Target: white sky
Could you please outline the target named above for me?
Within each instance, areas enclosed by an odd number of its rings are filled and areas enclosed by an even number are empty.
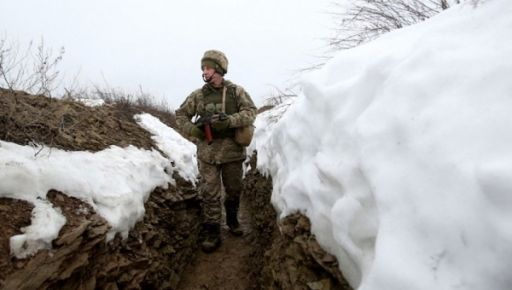
[[[322,40],[330,35],[332,18],[326,13],[334,0],[218,0],[214,1],[198,0],[177,1],[155,0],[86,0],[75,1],[55,0],[0,0],[1,21],[0,32],[10,38],[26,44],[30,40],[38,41],[43,36],[47,46],[57,51],[63,45],[66,51],[62,65],[63,72],[69,77],[80,71],[81,82],[87,85],[92,82],[103,84],[103,75],[110,86],[131,90],[136,90],[140,84],[148,92],[166,98],[173,107],[178,106],[190,92],[202,85],[200,66],[199,62],[205,49],[218,49],[225,52],[230,62],[227,78],[245,87],[259,106],[272,89],[272,84],[282,88],[294,81],[296,70],[317,62],[315,57],[324,53],[326,41]]]

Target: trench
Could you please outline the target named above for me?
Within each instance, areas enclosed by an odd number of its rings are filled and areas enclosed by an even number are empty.
[[[118,237],[108,243],[104,241],[109,225],[86,204],[63,193],[53,191],[48,194],[49,200],[60,208],[68,221],[50,250],[42,250],[28,259],[8,258],[8,235],[0,236],[2,255],[0,261],[0,289],[112,289],[224,289],[228,290],[279,289],[297,289],[312,290],[351,289],[339,270],[336,258],[322,250],[311,233],[308,219],[300,214],[292,214],[277,223],[276,214],[270,202],[272,188],[271,181],[254,170],[246,175],[241,199],[240,222],[244,232],[243,237],[234,237],[228,233],[226,224],[222,228],[222,245],[215,253],[205,254],[199,250],[201,217],[196,188],[179,179],[177,186],[166,190],[156,189],[146,203],[146,214],[125,239]],[[12,232],[29,223],[31,207],[26,203],[2,199],[0,203],[0,216],[8,218],[0,227],[5,232]]]
[[[309,221],[306,217],[298,213],[292,215],[277,223],[276,213],[270,202],[272,187],[271,179],[263,176],[255,170],[248,172],[244,181],[244,189],[242,194],[239,218],[241,226],[244,231],[244,237],[235,237],[229,234],[227,226],[223,223],[222,232],[222,244],[218,250],[213,253],[206,254],[199,251],[194,259],[186,266],[177,289],[184,290],[211,289],[241,290],[250,289],[314,289],[322,290],[339,289],[344,290],[351,289],[338,268],[338,264],[335,257],[327,253],[320,247],[311,233]],[[256,161],[253,157],[251,168],[255,168]]]
[[[79,289],[83,290],[104,289],[274,289],[350,289],[338,267],[336,259],[322,250],[311,233],[308,219],[297,213],[277,222],[275,211],[270,203],[272,181],[255,170],[256,158],[251,159],[251,171],[246,174],[241,200],[240,220],[245,233],[244,237],[234,237],[227,233],[227,226],[223,226],[223,245],[213,254],[204,254],[199,250],[201,217],[196,188],[175,175],[176,185],[166,189],[156,188],[145,203],[145,214],[125,239],[118,236],[106,243],[109,224],[86,203],[54,190],[47,193],[48,201],[61,210],[67,221],[49,249],[44,249],[25,259],[17,259],[10,254],[9,237],[21,233],[22,228],[30,224],[32,205],[28,202],[0,197],[0,289]],[[131,144],[141,148],[155,148],[149,134],[134,122],[133,115],[138,110],[123,106],[108,106],[90,108],[75,102],[58,100],[0,89],[0,136],[2,140],[25,145],[30,140],[62,149],[99,151],[111,145],[124,146]]]
[[[251,289],[251,263],[254,246],[253,244],[255,237],[251,227],[247,210],[243,202],[240,209],[239,222],[245,234],[241,237],[236,237],[230,234],[226,225],[224,223],[221,230],[222,244],[216,251],[208,254],[198,251],[195,258],[185,268],[177,289],[187,290],[206,289]]]

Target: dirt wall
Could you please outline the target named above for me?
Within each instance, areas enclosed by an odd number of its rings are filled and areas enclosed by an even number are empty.
[[[255,238],[258,245],[255,249],[252,262],[254,266],[252,273],[254,281],[258,282],[254,289],[269,289],[276,290],[293,289],[328,290],[332,289],[351,290],[339,269],[337,259],[323,250],[316,241],[315,237],[310,230],[310,223],[307,217],[299,213],[294,214],[278,221],[273,207],[270,202],[272,191],[272,182],[270,178],[263,176],[255,169],[256,161],[255,156],[251,161],[251,170],[246,176],[243,195],[248,205],[249,214],[252,219],[252,227],[255,232]]]
[[[112,242],[106,243],[106,237],[109,227],[105,220],[95,213],[89,205],[59,192],[52,191],[48,195],[50,201],[56,206],[60,207],[68,221],[55,241],[51,250],[42,250],[32,257],[19,260],[8,255],[8,235],[2,235],[0,239],[2,246],[0,269],[0,289],[176,289],[183,270],[196,251],[199,232],[199,209],[195,195],[188,195],[176,187],[168,190],[155,189],[146,203],[146,214],[143,221],[139,222],[124,241],[117,236]],[[30,210],[18,211],[18,208],[31,208],[26,203],[13,200],[1,199],[0,204],[7,205],[1,212],[13,216],[7,226],[18,229],[30,220]]]

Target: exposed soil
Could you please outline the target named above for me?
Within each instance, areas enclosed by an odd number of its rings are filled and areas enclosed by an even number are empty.
[[[308,218],[299,213],[294,214],[287,217],[277,223],[276,213],[270,202],[272,191],[272,182],[270,178],[263,176],[256,170],[256,158],[251,159],[251,171],[246,175],[243,193],[247,201],[247,207],[251,217],[251,224],[255,237],[251,263],[253,267],[251,274],[252,280],[258,286],[254,289],[276,289],[333,290],[331,289],[352,290],[340,271],[336,258],[323,250],[316,241],[310,230],[310,224]]]
[[[14,235],[20,234],[22,227],[30,225],[30,219],[33,206],[29,202],[14,199],[4,198],[0,198],[0,266],[0,289],[2,286],[1,280],[2,282],[10,271],[11,273],[13,266],[13,260],[11,259],[10,252],[9,238]]]
[[[38,95],[30,95],[20,91],[11,91],[0,88],[0,140],[26,145],[33,142],[67,150],[77,150],[100,151],[112,145],[124,147],[130,145],[149,150],[153,145],[150,134],[135,123],[133,114],[143,112],[139,109],[120,104],[115,104],[97,107],[88,107],[78,102],[54,99]],[[164,119],[169,121],[172,117]]]

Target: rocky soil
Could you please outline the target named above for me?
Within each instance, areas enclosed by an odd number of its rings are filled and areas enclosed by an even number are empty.
[[[0,289],[250,289],[350,289],[338,267],[336,259],[322,250],[311,233],[308,219],[300,214],[292,215],[277,223],[276,214],[270,202],[272,188],[271,181],[253,169],[246,175],[241,207],[241,223],[246,235],[242,237],[232,237],[223,226],[223,244],[217,252],[207,255],[198,250],[200,239],[200,209],[196,189],[176,176],[177,185],[165,190],[157,188],[146,203],[146,214],[124,241],[119,237],[106,244],[105,237],[110,227],[89,205],[62,192],[50,191],[47,198],[56,206],[60,207],[67,220],[51,250],[43,250],[28,259],[17,259],[10,256],[9,237],[21,232],[21,228],[30,224],[32,205],[27,202],[0,197]],[[132,107],[113,105],[91,108],[75,102],[59,100],[0,89],[0,139],[21,144],[35,142],[62,149],[99,151],[111,145],[126,146],[130,144],[143,148],[155,147],[149,135],[135,123],[132,116],[141,110]],[[164,114],[159,117],[169,125],[173,126],[173,118]],[[255,158],[251,167],[255,168]]]

